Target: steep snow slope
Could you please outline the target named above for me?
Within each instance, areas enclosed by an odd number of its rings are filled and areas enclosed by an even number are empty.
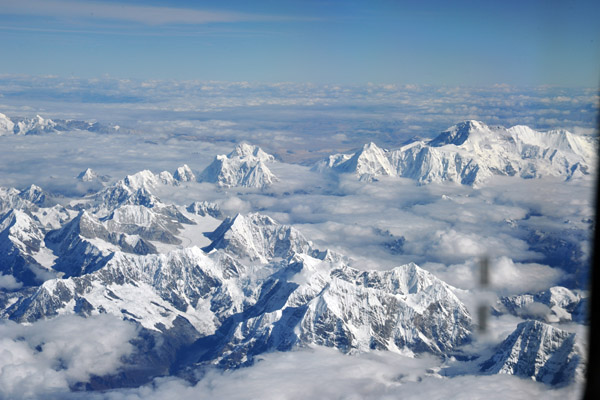
[[[555,385],[567,384],[575,379],[581,380],[583,373],[582,353],[575,341],[575,334],[564,331],[538,321],[527,321],[519,324],[513,333],[499,345],[496,353],[488,360],[481,364],[481,371],[488,373],[505,373],[533,379],[542,382]]]
[[[40,283],[49,278],[54,276],[50,270],[56,256],[44,245],[44,234],[37,224],[27,213],[17,210],[12,210],[0,216],[0,274],[11,275],[25,286],[32,286]]]
[[[292,227],[278,224],[270,217],[258,214],[250,214],[246,216],[239,214],[232,218],[228,218],[213,232],[208,236],[213,242],[204,251],[210,251],[214,249],[224,249],[237,257],[248,257],[252,262],[256,260],[265,263],[274,258],[286,258],[295,253],[311,253],[311,245],[302,234]]]

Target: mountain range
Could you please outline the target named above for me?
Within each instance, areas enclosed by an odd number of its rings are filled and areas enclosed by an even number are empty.
[[[24,117],[9,117],[4,114],[0,113],[0,136],[7,135],[35,135],[51,133],[59,133],[71,131],[87,131],[97,133],[111,133],[118,132],[121,128],[117,125],[105,125],[98,122],[92,122],[69,119],[46,119],[37,114],[34,118]]]
[[[193,380],[208,366],[230,369],[252,365],[261,353],[324,345],[348,354],[381,350],[413,357],[428,353],[443,358],[459,357],[473,340],[476,325],[461,297],[465,294],[412,262],[384,270],[355,268],[347,255],[328,249],[319,249],[294,226],[282,224],[262,213],[238,213],[228,216],[217,203],[200,198],[187,205],[162,202],[158,189],[185,188],[198,182],[213,184],[215,191],[236,187],[264,189],[280,180],[268,168],[277,160],[255,145],[239,144],[230,154],[217,156],[211,164],[198,174],[185,164],[172,173],[144,170],[111,183],[89,168],[77,176],[82,182],[101,181],[98,190],[76,199],[60,199],[33,185],[26,189],[0,188],[0,274],[13,277],[15,283],[0,290],[0,317],[25,324],[65,314],[88,316],[108,313],[136,324],[140,332],[133,342],[137,351],[126,360],[122,370],[114,375],[92,378],[87,388],[109,388],[149,382],[155,377],[173,374]],[[562,130],[542,133],[523,127],[491,128],[474,120],[454,126],[432,140],[416,142],[390,152],[370,143],[357,153],[333,155],[314,168],[323,173],[351,173],[368,182],[385,176],[408,177],[422,183],[449,181],[472,185],[484,184],[492,175],[515,175],[525,178],[557,176],[570,180],[591,172],[593,142]],[[494,309],[495,315],[510,314],[526,319],[485,359],[478,359],[475,374],[508,373],[559,386],[581,378],[582,358],[575,335],[549,324],[584,320],[585,295],[555,286],[546,291],[500,298]]]
[[[410,178],[422,184],[448,181],[469,185],[479,185],[495,175],[508,176],[518,176],[526,179],[553,176],[569,179],[590,174],[594,167],[596,143],[592,138],[573,134],[564,130],[540,132],[525,126],[515,126],[507,129],[502,127],[490,127],[481,122],[470,120],[454,125],[431,140],[418,140],[405,145],[396,150],[383,150],[373,143],[367,144],[355,153],[332,155],[315,165],[314,170],[356,174],[359,179],[369,181],[386,176]]]

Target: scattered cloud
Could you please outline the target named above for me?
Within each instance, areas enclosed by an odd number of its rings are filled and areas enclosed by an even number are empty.
[[[12,275],[6,275],[0,274],[0,289],[6,289],[11,290],[18,289],[22,287],[22,283],[17,281]]]

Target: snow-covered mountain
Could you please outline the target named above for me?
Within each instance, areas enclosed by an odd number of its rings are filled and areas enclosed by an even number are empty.
[[[155,194],[157,188],[164,186],[177,186],[185,182],[195,181],[195,176],[192,171],[186,164],[181,167],[177,168],[174,175],[167,171],[163,171],[157,174],[149,170],[144,170],[128,176],[122,179],[96,193],[91,196],[92,204],[96,212],[100,214],[105,214],[109,213],[116,208],[125,205],[139,205],[151,208],[160,203],[160,199]]]
[[[518,176],[525,178],[537,178],[545,176],[555,176],[569,179],[588,174],[592,171],[595,164],[595,141],[589,137],[579,136],[564,130],[540,132],[525,126],[515,126],[507,129],[502,127],[490,127],[481,122],[471,120],[456,124],[429,141],[415,141],[393,151],[381,149],[373,143],[368,144],[354,154],[341,154],[333,155],[317,164],[314,169],[321,171],[331,170],[342,173],[354,173],[362,180],[372,180],[382,176],[397,176],[413,179],[421,183],[449,181],[470,185],[477,185],[495,175]]]
[[[293,225],[282,225],[269,216],[257,213],[225,214],[238,199],[226,197],[229,192],[196,181],[214,182],[216,186],[264,188],[276,179],[267,166],[276,160],[256,146],[241,144],[226,156],[220,156],[197,177],[187,164],[170,173],[144,170],[118,180],[90,186],[91,193],[76,199],[55,198],[35,185],[23,190],[0,188],[0,283],[9,282],[0,291],[0,318],[26,324],[61,315],[91,316],[108,313],[136,325],[138,336],[130,342],[136,349],[116,375],[98,377],[100,388],[146,383],[158,376],[174,374],[194,380],[201,368],[214,365],[227,369],[251,365],[259,354],[319,345],[335,348],[346,354],[383,350],[411,357],[426,352],[448,361],[473,339],[471,316],[461,300],[465,294],[408,260],[370,270],[342,254],[326,249],[319,249]],[[455,126],[431,141],[408,145],[397,151],[384,150],[371,143],[355,154],[335,155],[319,165],[319,169],[356,174],[365,181],[384,176],[406,176],[425,182],[448,180],[473,184],[499,173],[527,176],[522,163],[535,165],[535,176],[584,172],[591,156],[585,140],[563,132],[538,133],[524,128],[490,128],[472,121]],[[573,334],[533,321],[526,321],[500,345],[492,358],[473,361],[483,373],[509,373],[553,384],[567,383],[579,374],[582,364]],[[585,305],[585,297],[560,286],[542,292],[501,298],[495,312],[551,322],[579,321]],[[372,231],[394,255],[403,255],[404,235],[375,227]],[[103,180],[89,168],[79,175],[80,186]],[[183,199],[188,206],[167,203],[160,198]],[[256,197],[258,192],[238,190]],[[417,150],[429,155],[415,156]]]
[[[91,168],[87,168],[79,174],[78,173],[77,179],[83,182],[98,182],[103,183],[108,181],[110,179],[106,176],[97,175],[99,174]]]
[[[501,373],[515,375],[554,385],[564,385],[576,379],[582,381],[584,364],[582,362],[583,355],[575,339],[576,335],[538,321],[527,321],[519,324],[513,333],[499,345],[495,354],[489,359],[481,364],[481,371],[487,373]]]
[[[5,135],[29,135],[51,133],[58,133],[79,130],[100,133],[109,133],[118,132],[120,127],[116,125],[104,125],[97,122],[90,122],[77,120],[49,119],[42,118],[39,114],[32,118],[9,117],[4,114],[0,113],[0,136]]]
[[[4,254],[17,255],[4,264],[3,274],[13,275],[25,287],[0,292],[0,316],[20,322],[32,322],[62,314],[92,315],[109,313],[139,324],[143,337],[137,344],[140,353],[128,363],[126,370],[146,380],[170,370],[186,376],[188,370],[215,363],[226,369],[252,364],[254,356],[270,350],[287,350],[301,346],[320,345],[334,347],[346,353],[376,349],[388,350],[408,355],[425,352],[440,354],[452,351],[470,340],[471,318],[466,308],[454,294],[454,289],[414,264],[403,265],[387,271],[361,271],[350,267],[343,256],[330,251],[320,251],[295,228],[279,224],[270,217],[258,214],[238,215],[224,220],[208,237],[211,244],[203,249],[194,246],[158,253],[157,244],[181,244],[180,233],[193,223],[176,206],[164,204],[154,197],[151,203],[123,201],[111,193],[118,190],[130,196],[166,183],[157,175],[144,170],[103,189],[93,201],[107,203],[102,207],[65,211],[57,207],[35,209],[35,215],[55,215],[46,222],[23,211],[11,210],[2,217],[0,241]],[[214,218],[206,214],[218,210],[213,203],[196,202],[191,209],[198,218]],[[44,266],[36,258],[42,250],[48,253]],[[35,275],[36,270],[46,270],[46,275]]]
[[[268,186],[278,179],[268,168],[268,164],[275,161],[274,157],[268,154],[258,147],[243,143],[236,146],[232,152],[227,155],[218,155],[214,160],[206,169],[202,171],[198,179],[204,182],[211,182],[223,187],[233,187],[237,186],[257,188],[263,188]]]
[[[188,165],[184,164],[183,166],[177,168],[173,176],[176,182],[192,182],[196,181],[196,176]]]
[[[452,292],[452,288],[413,264],[401,266],[386,272],[356,270],[340,263],[321,260],[307,255],[299,255],[259,268],[241,263],[222,250],[207,254],[194,247],[164,254],[140,256],[118,252],[102,267],[92,272],[68,278],[48,280],[36,290],[12,293],[3,302],[10,305],[2,312],[5,318],[31,322],[40,318],[66,313],[89,315],[106,312],[137,321],[146,329],[160,332],[173,329],[176,318],[182,318],[194,327],[197,339],[177,361],[176,366],[180,369],[199,364],[218,362],[224,368],[251,364],[253,356],[269,350],[288,350],[296,346],[316,344],[337,348],[344,352],[367,351],[374,349],[389,350],[405,354],[427,352],[442,354],[468,341],[471,328],[470,317],[466,309]]]
[[[0,213],[4,211],[13,209],[24,210],[32,210],[42,206],[47,206],[51,203],[48,200],[49,194],[36,185],[32,185],[28,188],[23,190],[18,190],[14,188],[8,188],[0,187]]]

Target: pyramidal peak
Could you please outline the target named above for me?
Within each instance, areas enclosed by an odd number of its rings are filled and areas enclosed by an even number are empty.
[[[85,182],[89,182],[94,180],[98,178],[98,176],[96,172],[92,169],[91,168],[87,168],[87,169],[81,172],[77,177],[77,179],[78,179]]]
[[[364,145],[361,151],[356,153],[355,156],[348,160],[348,167],[354,169],[361,178],[365,177],[384,176],[396,175],[394,169],[386,156],[386,150],[382,149],[372,142],[368,143],[369,144]]]
[[[362,181],[373,181],[379,176],[395,176],[396,172],[388,156],[389,152],[379,147],[375,143],[371,142],[364,145],[360,150],[353,154],[340,154],[331,156],[327,159],[317,164],[313,169],[321,172],[330,169],[343,173],[355,173]]]

